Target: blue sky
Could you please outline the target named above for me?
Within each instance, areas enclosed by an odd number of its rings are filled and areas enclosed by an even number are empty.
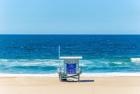
[[[0,34],[140,34],[140,0],[0,0]]]

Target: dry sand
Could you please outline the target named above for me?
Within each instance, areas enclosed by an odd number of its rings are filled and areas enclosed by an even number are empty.
[[[58,77],[0,77],[0,94],[140,94],[140,76],[136,77],[133,76],[129,77],[83,77],[81,78],[81,82],[60,82],[58,79]]]

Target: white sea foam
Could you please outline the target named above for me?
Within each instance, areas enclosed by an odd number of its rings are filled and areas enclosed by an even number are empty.
[[[138,63],[140,64],[140,58],[130,58],[131,62]]]
[[[114,64],[120,65],[124,63],[122,62],[111,62]]]
[[[26,66],[24,67],[31,66],[44,66],[42,67],[47,66],[51,66],[58,67],[60,62],[61,62],[61,60],[47,59],[30,59],[32,60],[28,59],[0,59],[0,65],[6,65],[6,67],[22,66]],[[93,64],[91,61],[87,60],[83,60],[82,62],[81,60],[80,66],[83,67],[90,65],[94,65]]]
[[[25,74],[28,73],[54,73],[58,70],[56,70],[60,63],[61,62],[62,62],[61,60],[49,59],[0,59],[0,72],[7,73],[22,73],[20,74],[25,73]],[[132,65],[130,64],[133,64],[126,61],[111,61],[103,59],[102,60],[100,59],[93,59],[91,60],[80,60],[80,66],[81,66],[83,71],[86,72],[91,73],[91,72],[120,72],[119,74],[125,71],[125,72],[129,71],[127,72],[139,72],[139,67],[140,67],[137,63],[137,67],[136,64],[132,67],[131,67]],[[105,75],[116,75],[115,73],[111,74],[110,73],[108,74],[105,73]],[[91,74],[94,75],[97,73],[93,73],[95,74]],[[103,75],[101,73],[99,73],[100,76],[100,74]],[[123,68],[124,66],[124,70]],[[37,71],[36,69],[37,67]],[[98,75],[98,73],[97,74]]]
[[[3,66],[3,68],[11,68],[12,70],[12,67],[16,67],[14,68],[19,67],[58,67],[61,61],[62,60],[48,59],[0,59],[0,66]],[[80,60],[80,66],[84,68],[85,69],[90,71],[90,69],[97,68],[101,69],[106,68],[108,68],[112,66],[113,65],[114,67],[114,65],[118,66],[126,64],[124,63],[126,62],[121,62],[117,61],[113,62],[106,60],[92,59],[94,60]],[[50,70],[45,70],[48,71]]]
[[[60,61],[59,60],[55,60],[43,59],[35,59],[31,60],[27,59],[0,59],[0,65],[6,65],[8,67],[21,66],[56,66],[57,67],[58,66]]]

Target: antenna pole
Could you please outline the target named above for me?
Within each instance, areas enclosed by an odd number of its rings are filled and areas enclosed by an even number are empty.
[[[60,58],[61,51],[60,44],[58,47],[58,58]]]

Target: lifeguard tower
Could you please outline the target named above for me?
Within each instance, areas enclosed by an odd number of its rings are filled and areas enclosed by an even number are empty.
[[[58,54],[59,54],[58,56],[59,58],[62,62],[59,64],[58,71],[60,81],[70,81],[68,80],[72,79],[72,81],[79,81],[80,79],[81,70],[80,69],[79,60],[82,59],[82,56],[60,56],[60,49],[61,50],[59,45],[59,49],[58,52],[59,50]]]
[[[69,81],[70,80],[75,81],[79,81],[80,80],[80,76],[81,72],[79,64],[79,60],[83,58],[80,56],[62,56],[58,58],[61,60],[62,60],[62,61],[59,67],[59,71],[58,74],[59,72],[59,77],[60,81]]]

